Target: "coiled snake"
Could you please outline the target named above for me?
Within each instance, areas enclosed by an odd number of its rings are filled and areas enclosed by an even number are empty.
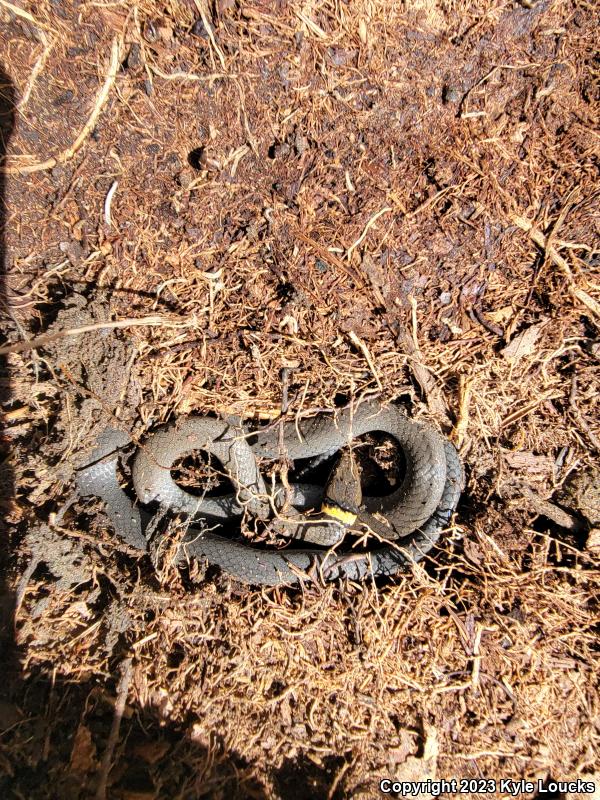
[[[411,421],[399,408],[369,402],[332,416],[318,416],[295,423],[284,422],[283,432],[273,428],[248,434],[238,422],[201,417],[188,417],[151,435],[135,455],[132,480],[140,504],[156,503],[193,521],[204,520],[206,527],[219,527],[246,513],[266,521],[274,517],[277,531],[314,546],[274,550],[259,549],[205,530],[189,529],[180,549],[180,556],[201,557],[247,583],[270,585],[295,582],[314,569],[327,581],[342,577],[358,580],[367,575],[393,575],[409,562],[420,560],[435,544],[454,511],[463,486],[463,470],[455,447],[431,428]],[[344,456],[325,487],[293,482],[285,492],[281,485],[267,488],[256,459],[276,459],[284,455],[291,460],[324,457],[347,446],[354,438],[376,430],[394,437],[404,456],[405,474],[400,486],[388,496],[362,498],[357,475],[352,476],[348,458]],[[140,550],[148,549],[144,533],[146,514],[138,509],[120,487],[117,475],[118,450],[131,441],[126,433],[107,428],[99,438],[97,446],[79,470],[76,483],[80,494],[100,496],[117,533],[129,544]],[[195,449],[209,452],[219,460],[237,490],[231,495],[201,498],[188,493],[176,484],[169,471],[178,457]],[[340,551],[339,546],[349,527],[354,530],[366,527],[386,542],[370,552]],[[301,513],[320,507],[320,515]]]

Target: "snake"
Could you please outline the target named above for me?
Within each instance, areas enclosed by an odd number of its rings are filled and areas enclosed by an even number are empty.
[[[92,453],[80,464],[76,481],[80,496],[99,496],[117,533],[126,543],[139,550],[147,550],[146,529],[149,517],[143,506],[153,504],[184,517],[191,523],[178,551],[178,559],[200,558],[251,585],[297,584],[302,578],[318,576],[325,581],[347,578],[351,580],[392,575],[424,557],[436,543],[455,510],[465,481],[462,463],[454,446],[431,426],[415,422],[399,407],[369,400],[356,408],[347,408],[334,415],[320,415],[248,432],[239,419],[187,416],[150,434],[135,453],[132,470],[133,487],[138,501],[135,505],[120,485],[118,474],[119,452],[132,441],[130,435],[112,427],[102,432]],[[378,431],[388,435],[396,442],[403,456],[404,475],[398,487],[383,497],[362,497],[359,477],[352,473],[351,444],[355,438]],[[231,494],[217,496],[198,496],[185,491],[173,478],[170,471],[179,456],[199,450],[212,454],[220,463],[235,488]],[[325,486],[302,482],[268,486],[261,472],[261,464],[284,457],[291,461],[328,458],[339,451],[343,453]],[[265,549],[214,532],[245,516],[276,524],[276,530],[295,540],[293,548]],[[366,552],[342,549],[347,534],[365,528],[375,534],[381,546]]]

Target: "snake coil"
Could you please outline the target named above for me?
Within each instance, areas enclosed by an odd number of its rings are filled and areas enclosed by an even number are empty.
[[[408,563],[420,560],[434,545],[451,518],[463,487],[463,469],[454,446],[430,427],[413,422],[397,407],[370,402],[332,416],[318,416],[298,423],[284,423],[283,435],[276,429],[257,431],[252,444],[242,427],[225,420],[191,416],[152,434],[136,454],[133,466],[133,483],[140,504],[156,502],[174,512],[184,514],[191,520],[204,519],[211,527],[231,520],[245,512],[266,521],[281,503],[281,487],[270,495],[260,472],[257,459],[280,458],[282,442],[285,455],[292,460],[311,458],[335,452],[366,432],[380,431],[394,438],[404,454],[405,476],[400,486],[386,497],[366,498],[355,522],[373,528],[374,513],[382,515],[390,525],[393,540],[367,553],[339,552],[335,545],[343,534],[339,524],[318,520],[309,525],[299,511],[320,504],[324,488],[308,484],[292,484],[288,499],[297,512],[286,524],[286,535],[330,549],[298,548],[265,551],[207,531],[190,528],[181,546],[180,557],[201,557],[247,583],[269,585],[298,582],[301,575],[315,569],[325,581],[343,577],[358,580],[371,573],[374,577],[395,574]],[[96,495],[105,501],[107,512],[118,534],[131,546],[145,551],[144,517],[121,488],[117,478],[118,449],[129,442],[129,437],[123,432],[107,428],[99,438],[98,445],[78,473],[77,483],[80,495]],[[175,483],[169,471],[178,457],[193,450],[206,450],[220,461],[237,491],[221,497],[200,497],[189,494]]]

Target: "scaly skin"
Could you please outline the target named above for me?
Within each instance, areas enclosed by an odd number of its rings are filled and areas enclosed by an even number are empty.
[[[278,429],[257,433],[256,443],[250,446],[243,430],[231,427],[225,421],[191,416],[152,435],[138,453],[133,466],[133,480],[137,495],[142,503],[157,501],[174,511],[195,518],[225,519],[241,514],[244,506],[254,516],[267,520],[271,515],[271,508],[265,485],[258,468],[257,457],[275,459],[281,456]],[[300,439],[295,425],[290,422],[284,426],[283,438],[284,454],[293,460],[313,457],[345,446],[354,438],[372,431],[381,431],[394,437],[403,451],[406,463],[405,479],[397,490],[383,498],[365,498],[366,512],[378,512],[384,515],[398,536],[406,536],[424,525],[438,507],[445,484],[446,466],[443,439],[434,430],[411,421],[398,408],[366,402],[356,410],[347,409],[335,416],[320,416],[299,422]],[[178,457],[192,450],[204,450],[217,457],[237,488],[237,496],[231,495],[221,498],[199,498],[184,491],[173,480],[169,470]],[[328,547],[340,537],[332,538],[332,523],[324,521],[320,524],[301,525],[299,529],[292,523],[286,526],[288,536]],[[292,497],[292,504],[301,503],[302,493]]]
[[[345,576],[356,580],[371,572],[374,576],[393,574],[408,562],[420,560],[435,543],[456,507],[463,483],[462,468],[454,447],[432,429],[414,423],[396,408],[367,402],[353,413],[349,408],[334,417],[318,417],[300,422],[301,440],[293,423],[285,424],[283,439],[286,455],[291,459],[308,458],[343,447],[355,437],[371,431],[382,431],[394,437],[404,452],[407,474],[399,489],[383,498],[365,498],[365,508],[356,519],[377,530],[371,515],[374,511],[383,514],[392,527],[392,537],[413,535],[406,545],[391,543],[367,554],[339,553],[330,550],[300,549],[264,551],[208,532],[190,529],[182,548],[182,555],[202,557],[248,583],[272,585],[298,582],[300,574],[316,569],[326,581]],[[134,485],[141,503],[158,501],[172,510],[214,524],[216,520],[227,520],[243,513],[243,507],[259,518],[268,519],[271,503],[255,459],[279,457],[279,431],[273,430],[256,434],[256,443],[250,446],[244,432],[219,419],[190,418],[152,435],[136,455],[133,471]],[[96,494],[106,501],[108,514],[124,539],[135,547],[140,547],[143,526],[138,513],[119,486],[116,475],[117,453],[112,462],[106,452],[112,434],[115,448],[123,445],[122,432],[106,431],[102,442],[77,477],[80,494]],[[220,460],[237,488],[237,494],[219,498],[198,498],[183,491],[171,478],[170,467],[182,453],[200,449],[210,451]],[[303,517],[285,523],[286,534],[330,548],[344,536],[344,528],[337,522],[318,520],[307,523]],[[291,503],[301,509],[316,502],[323,490],[309,485],[293,485]],[[123,525],[126,504],[131,512]],[[274,497],[274,504],[279,508],[281,499]]]
[[[296,584],[303,574],[315,573],[327,581],[345,577],[357,581],[368,575],[375,577],[392,576],[411,563],[420,561],[437,542],[442,532],[449,522],[458,502],[463,487],[463,469],[455,449],[450,442],[445,442],[444,447],[447,460],[447,478],[439,505],[432,516],[406,544],[392,542],[368,553],[342,553],[331,550],[320,550],[312,549],[271,551],[261,550],[213,534],[190,530],[183,545],[184,554],[190,557],[204,557],[209,563],[218,565],[226,572],[250,584],[267,585]]]

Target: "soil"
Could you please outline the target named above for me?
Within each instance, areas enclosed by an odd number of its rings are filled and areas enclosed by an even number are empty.
[[[381,796],[379,780],[471,779],[594,780],[600,794],[598,659],[600,428],[600,253],[597,11],[585,0],[444,4],[434,0],[330,2],[189,2],[12,4],[0,0],[0,262],[3,549],[1,555],[0,795],[4,798],[353,798]],[[468,483],[451,527],[430,559],[394,580],[257,591],[199,563],[176,568],[167,550],[142,557],[115,537],[100,502],[76,496],[73,474],[107,424],[124,430],[134,441],[183,414],[238,414],[255,424],[287,414],[313,413],[371,396],[402,403],[413,417],[434,424],[460,448]]]

